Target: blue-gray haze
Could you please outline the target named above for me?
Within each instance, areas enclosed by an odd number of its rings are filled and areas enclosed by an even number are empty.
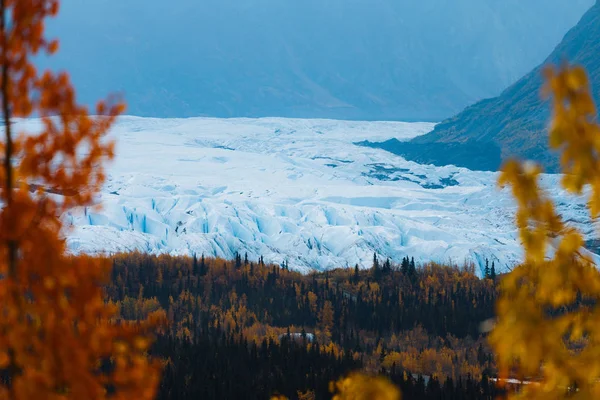
[[[59,18],[48,25],[50,33],[61,38],[61,51],[53,60],[40,60],[41,65],[69,69],[81,100],[90,103],[111,91],[124,91],[129,114],[162,117],[176,117],[206,115],[219,117],[270,116],[372,119],[438,120],[451,115],[476,100],[495,95],[543,60],[594,0],[162,0],[63,0]]]

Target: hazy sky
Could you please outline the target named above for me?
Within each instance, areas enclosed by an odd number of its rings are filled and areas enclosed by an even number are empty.
[[[50,25],[50,32],[61,38],[61,52],[50,65],[69,68],[83,101],[91,101],[112,90],[125,91],[131,114],[163,116],[213,115],[218,116],[290,116],[377,119],[437,119],[450,115],[479,98],[495,95],[544,59],[594,0],[216,0],[63,0],[60,17]]]

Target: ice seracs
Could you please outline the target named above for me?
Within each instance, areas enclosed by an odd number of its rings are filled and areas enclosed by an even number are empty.
[[[513,222],[514,205],[508,193],[499,191],[496,186],[497,173],[470,171],[462,168],[419,165],[382,150],[357,145],[360,141],[403,140],[428,132],[434,125],[429,123],[375,122],[286,119],[158,119],[122,117],[110,133],[117,141],[116,160],[108,166],[109,177],[99,199],[102,209],[90,208],[77,210],[63,217],[71,229],[66,231],[68,246],[74,252],[113,252],[137,250],[150,253],[199,254],[232,258],[236,252],[278,263],[287,262],[291,268],[303,270],[353,266],[370,267],[374,251],[383,259],[399,260],[408,254],[417,261],[462,262],[471,261],[482,267],[488,258],[501,270],[518,262],[522,254]],[[567,198],[559,188],[559,176],[545,175],[544,184],[560,202],[559,210],[573,223],[592,233],[582,199]],[[19,121],[19,128],[36,128],[40,121]]]

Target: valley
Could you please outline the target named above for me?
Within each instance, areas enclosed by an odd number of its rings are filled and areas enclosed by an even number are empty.
[[[195,254],[232,259],[236,252],[279,264],[287,262],[291,269],[307,272],[313,269],[324,270],[342,265],[369,267],[374,253],[397,261],[410,253],[419,262],[433,261],[450,264],[474,263],[480,273],[487,259],[504,272],[523,257],[513,219],[514,204],[506,192],[496,188],[497,173],[447,166],[420,165],[381,149],[358,145],[363,141],[407,140],[426,133],[435,126],[430,123],[369,122],[267,118],[263,119],[155,119],[124,116],[119,119],[109,136],[117,140],[116,161],[108,166],[108,179],[98,199],[101,210],[94,207],[74,210],[64,216],[68,245],[72,252],[101,253],[140,251],[152,254],[190,255]],[[593,231],[583,199],[574,199],[558,187],[559,175],[544,175],[543,184],[557,201],[565,218],[593,238]],[[36,129],[36,119],[17,123],[18,128]]]

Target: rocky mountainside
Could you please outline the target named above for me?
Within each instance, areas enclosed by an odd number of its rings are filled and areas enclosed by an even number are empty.
[[[439,120],[450,116],[479,99],[496,95],[540,62],[592,4],[593,0],[425,0],[418,1],[374,0],[179,0],[171,2],[152,0],[63,0],[59,17],[48,25],[49,33],[61,38],[61,51],[50,60],[39,60],[40,67],[66,68],[71,74],[82,100],[91,104],[110,90],[121,90],[126,96],[129,114],[160,117],[211,116],[222,117],[248,117],[271,116],[348,119]]]
[[[377,145],[415,161],[440,165],[451,164],[475,169],[492,170],[497,169],[504,160],[511,157],[534,160],[540,162],[548,172],[558,172],[558,156],[548,149],[547,125],[550,114],[550,103],[541,98],[542,72],[544,65],[553,64],[557,65],[566,60],[570,62],[583,65],[588,71],[596,103],[600,100],[600,0],[584,15],[577,25],[568,32],[562,41],[543,63],[507,89],[498,97],[481,101],[467,108],[457,115],[438,124],[433,131],[406,144],[395,141],[390,141]]]

